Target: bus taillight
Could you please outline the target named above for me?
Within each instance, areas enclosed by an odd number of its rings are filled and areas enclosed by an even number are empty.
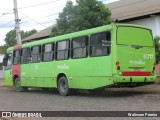
[[[117,70],[120,70],[120,63],[118,62],[116,62]]]
[[[156,63],[154,63],[153,68],[152,75],[155,75],[155,71]]]
[[[153,70],[154,71],[155,71],[156,63],[154,63]]]
[[[121,64],[118,62],[116,62],[116,66],[119,66]]]

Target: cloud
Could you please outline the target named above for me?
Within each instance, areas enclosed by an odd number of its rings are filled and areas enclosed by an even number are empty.
[[[55,21],[58,16],[58,13],[61,12],[67,1],[68,0],[17,0],[19,15],[19,19],[21,19],[20,24],[21,31],[22,30],[27,31],[32,29],[34,28],[38,30],[41,30],[54,24],[55,24],[56,21]],[[5,34],[11,30],[12,29],[14,29],[14,23],[13,4],[13,0],[1,0],[0,9],[0,45],[4,44],[4,42]],[[116,1],[114,0],[103,0],[103,1],[109,3],[107,2]],[[72,0],[74,3],[75,5],[75,1],[77,0]],[[1,14],[5,13],[7,14],[3,15]],[[42,4],[44,5],[41,5]]]
[[[30,30],[34,28],[38,30],[44,29],[45,28],[55,23],[55,20],[58,16],[58,14],[63,8],[64,7],[67,0],[17,0],[18,8],[20,8],[19,11],[19,19],[21,19],[20,26],[21,26],[21,30],[25,30],[26,31]],[[3,39],[5,38],[5,34],[11,30],[12,29],[14,29],[14,21],[13,6],[13,2],[10,1],[12,0],[2,0],[0,6],[0,45],[4,44],[4,43]],[[33,6],[31,7],[26,7],[28,6]],[[4,13],[5,13],[5,15],[1,15]],[[44,5],[39,5],[39,4],[43,4]],[[40,6],[35,6],[38,5]]]

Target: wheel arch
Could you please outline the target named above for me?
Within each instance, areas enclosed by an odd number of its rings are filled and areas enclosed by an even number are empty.
[[[16,75],[13,76],[13,86],[15,84],[15,80],[20,77],[16,74]]]
[[[66,77],[68,81],[67,75],[63,73],[59,73],[57,76],[56,81],[57,89],[58,87],[58,82],[61,77]]]

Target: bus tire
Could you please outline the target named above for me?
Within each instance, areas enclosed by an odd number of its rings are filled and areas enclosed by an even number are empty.
[[[17,92],[23,92],[27,90],[27,88],[26,87],[22,87],[21,84],[20,80],[18,79],[20,78],[16,78],[14,83],[14,87]]]
[[[59,78],[58,83],[58,90],[60,95],[63,96],[67,96],[71,94],[71,89],[69,89],[68,81],[66,77],[63,76]]]

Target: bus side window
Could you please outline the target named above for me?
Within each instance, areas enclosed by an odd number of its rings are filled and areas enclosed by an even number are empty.
[[[13,52],[13,64],[20,64],[21,60],[21,50],[17,50]]]
[[[9,54],[7,60],[7,66],[11,66],[12,64],[12,54]]]
[[[21,63],[24,64],[26,64],[30,62],[30,48],[25,48],[23,49],[22,50]]]
[[[5,70],[7,70],[11,69],[12,65],[12,54],[6,54],[4,58],[3,59],[3,65],[5,68]]]
[[[72,53],[71,57],[74,59],[79,58],[83,58],[87,57],[88,53],[87,49],[88,45],[88,36],[82,36],[84,37],[74,38],[72,41],[72,50],[71,55]]]
[[[57,43],[56,52],[57,50],[56,59],[59,60],[64,60],[69,59],[69,40],[67,40],[58,42]]]
[[[99,56],[105,56],[110,54],[111,42],[111,36],[110,32],[102,32],[104,33],[99,33],[91,35],[90,38],[90,56],[94,56],[92,57]]]
[[[35,46],[31,48],[31,61],[32,63],[36,63],[41,61],[41,46]]]
[[[51,44],[47,44],[43,45],[42,52],[43,52],[42,55],[42,61],[45,62],[52,61],[54,58],[54,43],[49,43]]]

